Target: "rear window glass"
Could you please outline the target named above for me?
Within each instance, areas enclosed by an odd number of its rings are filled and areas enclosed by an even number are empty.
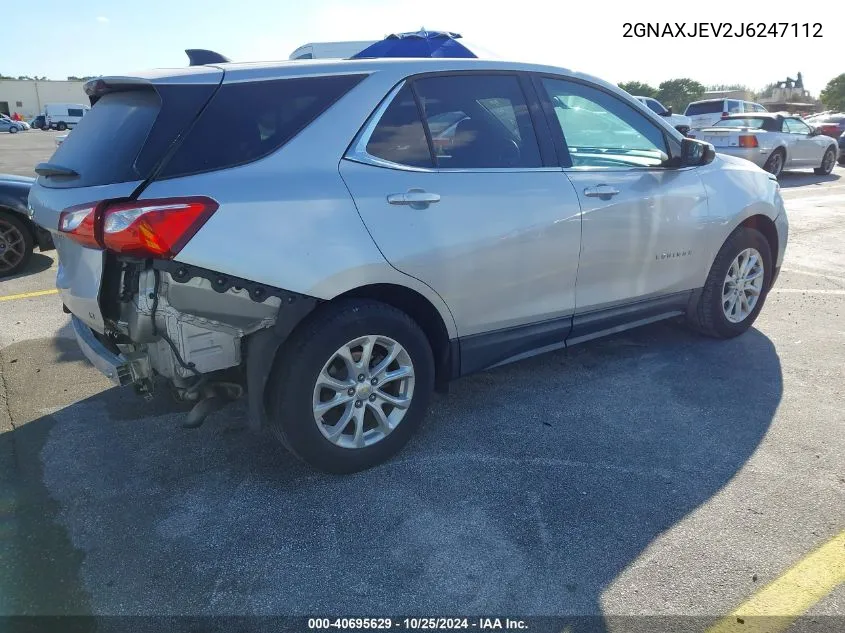
[[[709,102],[702,102],[689,104],[685,113],[686,116],[694,116],[704,114],[721,113],[724,102],[722,101],[713,101]]]
[[[99,185],[140,179],[134,167],[135,159],[144,143],[159,113],[161,103],[158,94],[151,90],[118,92],[104,95],[80,121],[52,156],[49,162],[72,169],[80,174],[79,178],[71,180],[69,186],[78,187]]]
[[[757,117],[743,117],[739,118],[730,118],[722,119],[714,124],[715,126],[726,127],[744,127],[758,129],[762,129],[766,127],[766,119]]]
[[[161,172],[162,177],[179,176],[241,165],[261,158],[280,148],[333,104],[337,100],[363,79],[365,75],[339,75],[225,84],[221,86],[185,139]]]

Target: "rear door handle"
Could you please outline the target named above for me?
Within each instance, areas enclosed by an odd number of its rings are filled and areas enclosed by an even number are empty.
[[[607,200],[620,193],[619,190],[611,186],[602,184],[594,187],[588,187],[584,189],[584,195],[587,197],[596,197]]]
[[[439,194],[422,191],[412,190],[405,193],[389,194],[387,198],[388,203],[394,205],[406,205],[415,208],[424,208],[431,204],[439,202],[442,198]]]

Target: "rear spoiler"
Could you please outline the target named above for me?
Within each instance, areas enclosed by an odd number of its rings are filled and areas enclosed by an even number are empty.
[[[100,97],[111,92],[133,90],[142,90],[153,89],[153,85],[149,80],[136,77],[100,77],[86,82],[83,87],[88,96],[92,107]]]

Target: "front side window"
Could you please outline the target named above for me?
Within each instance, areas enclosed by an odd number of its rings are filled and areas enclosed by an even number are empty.
[[[484,75],[472,74],[427,77],[415,80],[413,84],[431,137],[437,167],[443,169],[477,169],[498,168],[521,169],[542,167],[542,162],[538,144],[525,97],[517,77],[512,75]]]
[[[666,110],[660,103],[653,99],[646,99],[646,105],[654,112],[659,115],[665,114]]]
[[[81,109],[68,109],[68,116],[73,117],[82,117],[84,113],[85,112]]]
[[[785,119],[785,123],[788,131],[792,134],[804,135],[808,135],[811,131],[810,127],[803,122],[798,119],[793,118]]]
[[[542,82],[551,102],[571,157],[573,167],[651,167],[661,165],[668,156],[666,141],[662,131],[642,114],[622,101],[598,89],[567,80],[544,78]]]

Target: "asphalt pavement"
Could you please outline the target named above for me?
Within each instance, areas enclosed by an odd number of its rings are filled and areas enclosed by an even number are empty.
[[[318,474],[285,453],[267,436],[249,432],[243,403],[230,404],[195,431],[181,428],[184,412],[162,392],[149,404],[110,384],[77,352],[57,295],[5,298],[54,287],[55,253],[36,255],[28,272],[0,285],[0,614],[194,614],[376,615],[381,614],[656,615],[700,616],[701,628],[731,610],[820,545],[845,530],[845,380],[845,168],[828,177],[792,172],[781,179],[792,228],[784,268],[753,330],[728,342],[699,337],[675,322],[658,324],[461,379],[447,396],[438,396],[421,431],[395,460],[364,473],[340,477]],[[0,171],[23,173],[50,154],[53,133],[32,132],[0,141]],[[840,585],[810,610],[812,616],[845,616],[845,585]]]

